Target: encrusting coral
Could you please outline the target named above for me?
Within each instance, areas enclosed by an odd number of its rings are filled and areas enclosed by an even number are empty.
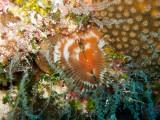
[[[159,74],[159,70],[158,69],[160,65],[160,58],[158,57],[160,54],[159,52],[160,48],[159,49],[160,43],[160,1],[158,0],[153,0],[155,1],[149,0],[119,0],[113,5],[112,5],[105,9],[100,11],[96,11],[95,14],[97,18],[101,19],[102,23],[104,22],[103,31],[108,34],[111,40],[110,43],[114,48],[115,50],[116,51],[122,55],[127,55],[132,57],[133,63],[144,68],[149,71],[150,71],[152,77],[157,75],[155,74]],[[110,23],[105,24],[105,23],[108,20],[112,23],[116,22],[116,24],[108,24]],[[126,22],[121,22],[119,23],[120,20],[126,20]],[[100,0],[99,1],[95,1],[95,3],[103,2]],[[112,0],[108,0],[108,2],[114,1]]]

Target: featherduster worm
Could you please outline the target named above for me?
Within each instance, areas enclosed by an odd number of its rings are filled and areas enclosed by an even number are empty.
[[[76,40],[72,39],[73,38],[66,37],[56,43],[58,44],[55,45],[54,54],[54,62],[60,62],[61,66],[61,68],[67,75],[68,76],[73,78],[74,80],[73,82],[76,87],[79,87],[80,90],[85,91],[89,91],[94,89],[98,86],[103,84],[103,74],[105,70],[104,64],[105,62],[105,58],[104,54],[103,49],[102,49],[105,44],[105,41],[101,39],[102,35],[103,34],[96,30],[88,30],[82,35],[84,36],[80,36],[80,43],[77,43]]]

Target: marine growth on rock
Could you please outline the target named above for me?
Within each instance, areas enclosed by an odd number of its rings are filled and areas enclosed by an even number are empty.
[[[160,11],[160,0],[1,0],[0,3],[0,94],[3,90],[4,97],[1,100],[6,107],[10,106],[11,110],[3,116],[3,119],[11,119],[15,120],[24,119],[34,120],[67,119],[69,120],[74,119],[103,119],[111,120],[116,119],[148,119],[153,120],[158,118],[160,110],[158,110],[159,106],[160,76]]]

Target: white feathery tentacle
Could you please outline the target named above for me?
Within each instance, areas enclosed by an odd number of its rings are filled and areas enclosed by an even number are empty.
[[[65,59],[65,60],[70,66],[69,59],[70,55],[70,51],[68,50],[71,45],[75,42],[73,39],[69,39],[71,40],[67,40],[67,42],[65,46],[64,45],[63,55]]]

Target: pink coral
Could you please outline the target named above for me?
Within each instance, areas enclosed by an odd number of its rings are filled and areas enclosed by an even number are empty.
[[[62,1],[61,3],[60,1],[59,5],[59,9],[64,16],[68,14],[69,12],[67,8]]]
[[[0,16],[3,12],[3,11],[8,4],[10,2],[7,0],[1,0],[0,3]]]

